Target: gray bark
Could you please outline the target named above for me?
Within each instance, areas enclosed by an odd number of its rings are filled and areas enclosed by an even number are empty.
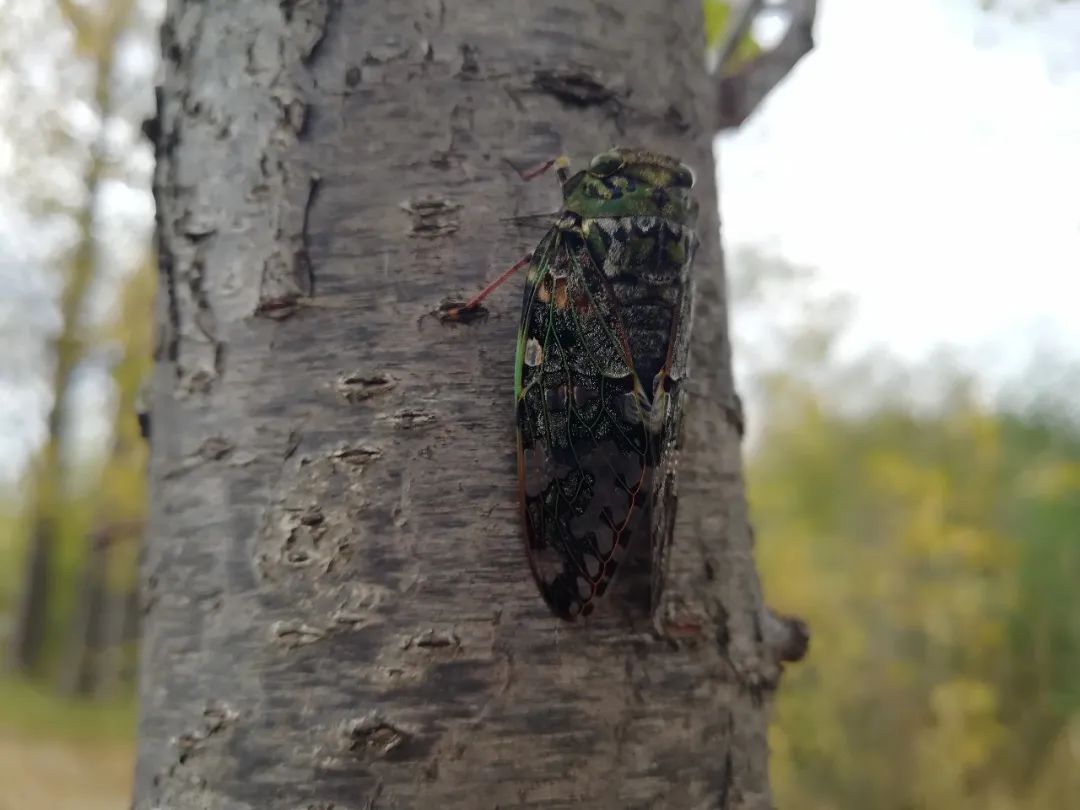
[[[766,699],[780,672],[752,560],[740,463],[741,416],[732,383],[711,154],[714,92],[704,72],[700,0],[505,2],[173,0],[163,34],[166,68],[158,121],[161,352],[153,407],[152,516],[145,562],[140,739],[134,807],[203,808],[767,808]],[[493,295],[487,320],[451,327],[425,317],[448,294],[467,295],[530,248],[540,233],[511,216],[557,210],[553,183],[523,184],[513,169],[567,151],[577,164],[616,142],[676,154],[697,169],[702,245],[695,266],[697,298],[675,538],[656,624],[635,622],[613,602],[586,622],[565,625],[549,615],[527,571],[517,509],[511,386],[521,280]]]

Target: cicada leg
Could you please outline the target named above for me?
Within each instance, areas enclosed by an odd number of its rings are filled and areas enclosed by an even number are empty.
[[[482,301],[518,271],[529,264],[532,258],[531,251],[523,257],[488,284],[474,297],[464,304],[452,306],[439,313],[442,320],[461,320],[468,312],[476,310]]]
[[[469,301],[463,304],[446,304],[437,312],[442,321],[462,321],[469,320],[468,315],[479,313],[479,306],[483,300],[519,270],[526,266],[532,260],[532,253],[528,253],[485,287]],[[525,171],[513,167],[523,181],[529,181],[554,168],[560,185],[565,184],[568,178],[569,158],[563,154],[545,161]]]
[[[545,161],[531,168],[524,171],[518,171],[519,176],[525,181],[529,181],[543,174],[554,167],[556,171],[556,175],[560,185],[565,184],[569,176],[568,169],[570,165],[570,160],[566,155],[561,155]]]

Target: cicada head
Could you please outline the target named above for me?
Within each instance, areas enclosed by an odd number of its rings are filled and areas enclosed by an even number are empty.
[[[643,150],[617,147],[595,156],[587,168],[571,176],[563,186],[564,208],[586,219],[605,217],[660,217],[679,224],[693,226],[697,215],[697,205],[690,195],[694,182],[693,171],[677,159]]]

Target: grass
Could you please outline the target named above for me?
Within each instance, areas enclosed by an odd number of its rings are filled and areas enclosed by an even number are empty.
[[[59,696],[52,680],[36,682],[0,676],[0,810],[126,810],[130,805],[135,749],[135,702],[133,695],[109,700],[81,700]],[[10,616],[17,595],[25,537],[18,511],[0,493],[0,624]],[[65,597],[50,606],[51,640],[66,628],[81,543],[62,543],[56,563],[54,589]],[[0,667],[3,656],[4,634],[0,632]],[[47,651],[54,659],[56,643]]]
[[[51,685],[0,677],[0,733],[24,739],[52,740],[59,739],[74,743],[90,742],[116,744],[130,744],[134,737],[135,723],[135,702],[133,697],[93,701],[63,698],[56,695]]]
[[[49,685],[2,677],[0,681],[0,810],[125,810],[129,805],[134,756],[135,702],[132,697],[94,702],[58,697]]]

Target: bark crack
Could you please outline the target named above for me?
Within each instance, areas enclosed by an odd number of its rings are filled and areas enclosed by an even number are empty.
[[[599,80],[593,73],[583,68],[569,70],[542,70],[535,73],[532,82],[534,88],[555,98],[571,106],[582,108],[593,106],[602,106],[616,98],[616,93]]]

